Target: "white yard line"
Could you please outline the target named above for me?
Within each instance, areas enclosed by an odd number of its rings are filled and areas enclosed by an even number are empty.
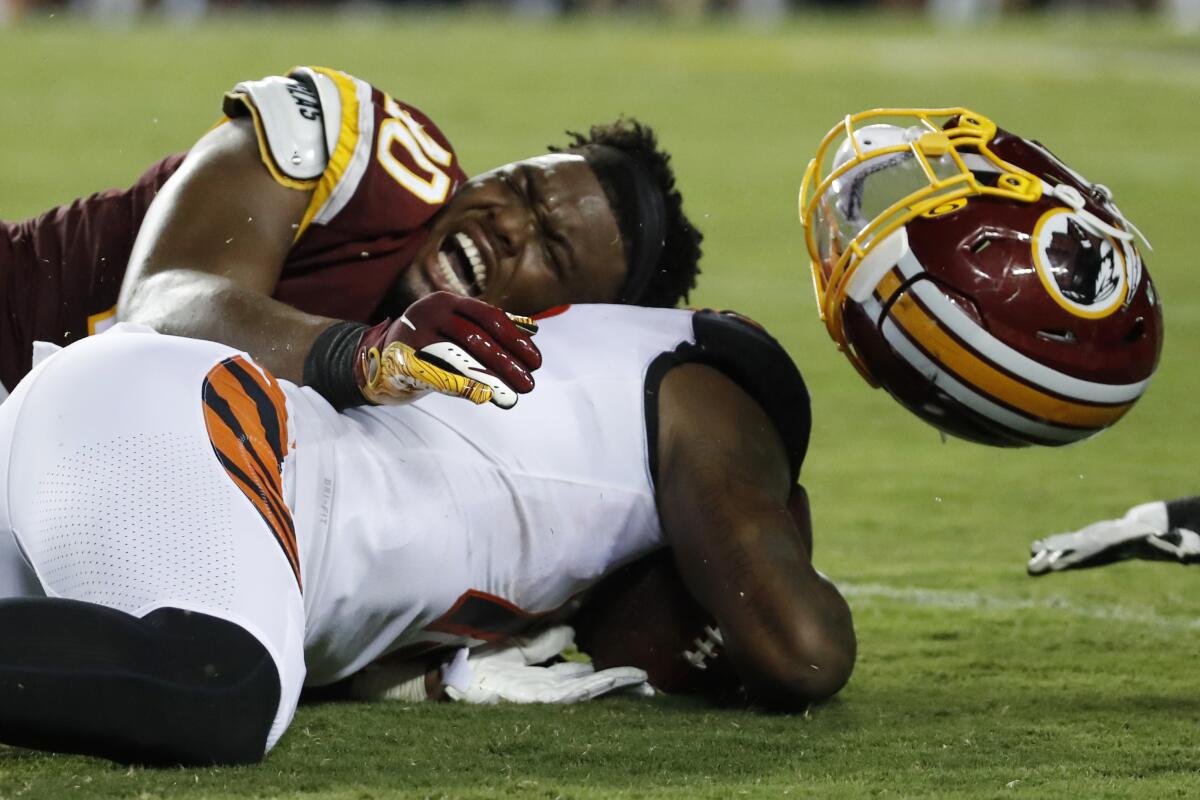
[[[1032,599],[965,591],[934,589],[918,587],[899,587],[880,584],[840,583],[839,588],[853,605],[857,603],[889,602],[924,607],[952,610],[1018,611],[1033,610],[1047,614],[1091,620],[1100,620],[1132,623],[1182,631],[1200,630],[1200,620],[1182,616],[1166,616],[1150,610],[1117,605],[1083,605],[1060,596]]]

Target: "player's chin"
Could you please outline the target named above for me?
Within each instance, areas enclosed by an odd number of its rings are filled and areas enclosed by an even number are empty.
[[[423,271],[415,264],[400,274],[390,292],[394,298],[408,305],[437,291]]]
[[[476,296],[469,291],[464,292],[460,285],[450,285],[432,275],[418,262],[409,269],[402,273],[397,282],[397,287],[402,290],[405,302],[409,304],[437,292],[446,292],[460,296]]]
[[[501,309],[511,314],[527,316],[532,316],[546,309],[535,307],[531,308],[527,300],[511,293],[501,288],[490,288],[478,294],[476,298],[488,304]]]

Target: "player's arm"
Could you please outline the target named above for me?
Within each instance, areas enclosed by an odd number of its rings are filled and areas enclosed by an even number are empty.
[[[302,381],[305,359],[316,337],[337,320],[304,313],[271,298],[313,190],[286,186],[274,179],[263,162],[253,121],[242,118],[223,123],[202,138],[151,204],[134,245],[118,303],[118,319],[143,323],[165,333],[219,341],[246,351],[277,376],[295,382]]]
[[[1035,576],[1070,570],[1102,566],[1124,560],[1150,560],[1189,564],[1200,562],[1200,497],[1186,497],[1168,501],[1155,501],[1134,506],[1119,518],[1095,522],[1075,531],[1052,535],[1032,542],[1027,571]]]
[[[833,584],[812,567],[810,547],[787,505],[793,485],[787,456],[774,423],[750,396],[722,373],[708,366],[689,364],[674,368],[662,381],[659,398],[657,498],[664,531],[689,592],[716,618],[727,650],[752,700],[765,706],[785,710],[799,709],[835,694],[848,680],[855,660],[856,644],[849,607]]]
[[[269,171],[260,153],[261,139],[250,119],[242,117],[222,124],[203,137],[152,203],[135,243],[118,303],[118,318],[148,325],[163,333],[217,341],[245,351],[279,378],[312,386],[338,408],[359,404],[402,402],[430,389],[508,408],[534,387],[529,372],[540,365],[540,356],[528,336],[536,327],[475,299],[439,293],[417,300],[399,320],[385,320],[374,327],[305,313],[271,298],[313,190],[287,186]]]

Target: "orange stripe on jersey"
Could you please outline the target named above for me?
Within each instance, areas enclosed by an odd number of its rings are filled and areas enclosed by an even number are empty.
[[[298,548],[293,520],[283,498],[282,479],[282,464],[288,452],[288,434],[286,400],[275,379],[241,356],[233,356],[223,361],[207,373],[202,392],[206,427],[215,453],[232,480],[250,501],[271,530],[287,559],[302,590]]]

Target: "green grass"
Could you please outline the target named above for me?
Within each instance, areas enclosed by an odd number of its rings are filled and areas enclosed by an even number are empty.
[[[699,303],[742,309],[774,329],[799,361],[814,392],[815,431],[805,475],[815,506],[818,566],[847,587],[862,644],[858,671],[837,702],[798,719],[713,710],[678,700],[605,702],[571,709],[347,706],[300,709],[291,731],[260,768],[210,770],[129,770],[90,760],[0,749],[0,798],[189,798],[570,797],[1175,797],[1194,793],[1200,756],[1195,665],[1200,654],[1200,574],[1142,563],[1033,581],[1022,574],[1028,539],[1119,511],[1144,499],[1196,492],[1200,340],[1200,274],[1196,262],[1200,47],[1145,20],[1077,17],[1025,18],[977,31],[935,31],[916,18],[802,18],[770,32],[724,24],[668,25],[651,18],[533,25],[474,15],[361,17],[234,17],[187,32],[158,27],[99,32],[52,18],[1,33],[0,218],[18,218],[95,189],[128,183],[158,155],[188,146],[218,115],[220,94],[235,82],[307,62],[333,65],[367,78],[425,109],[453,139],[468,170],[480,170],[562,140],[561,131],[628,112],[656,125],[675,158],[689,209],[708,234]],[[1165,299],[1167,334],[1161,370],[1152,389],[1125,421],[1093,441],[1062,450],[996,451],[940,438],[881,394],[867,389],[831,346],[816,319],[794,207],[799,175],[816,141],[840,115],[869,105],[973,105],[1011,129],[1039,137],[1088,176],[1106,183],[1157,248],[1145,257]]]

